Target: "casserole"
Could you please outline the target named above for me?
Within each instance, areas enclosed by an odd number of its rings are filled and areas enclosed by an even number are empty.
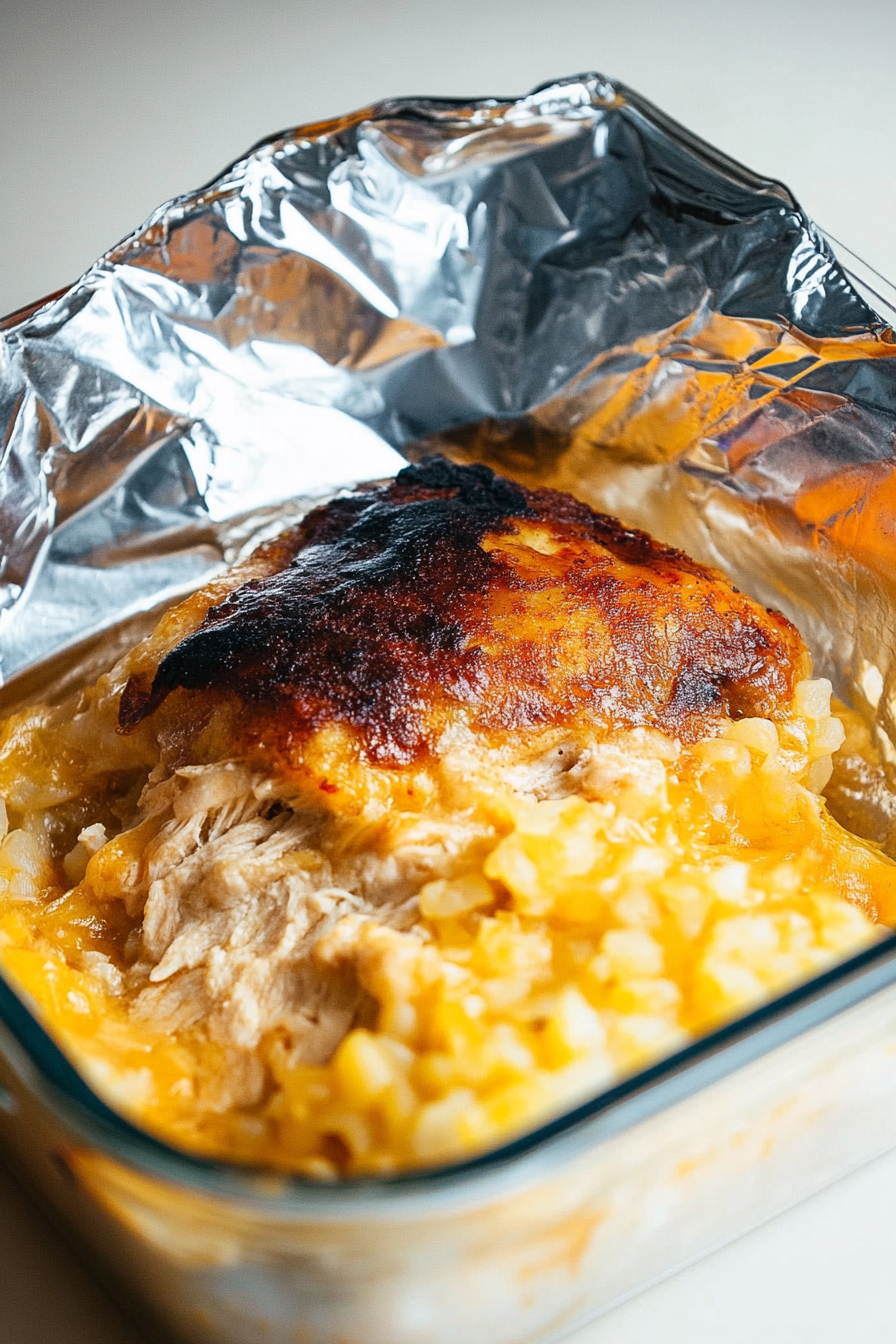
[[[571,81],[510,105],[396,104],[264,145],[211,188],[164,210],[55,305],[26,317],[7,332],[9,424],[14,463],[45,462],[56,516],[31,469],[11,475],[4,659],[12,671],[196,582],[263,528],[233,517],[238,505],[265,505],[272,528],[278,499],[388,470],[390,444],[428,433],[466,460],[486,456],[518,477],[558,484],[726,568],[741,586],[797,618],[820,668],[867,718],[880,754],[862,795],[870,837],[886,839],[891,603],[884,533],[892,425],[892,354],[887,331],[786,192],[721,159],[628,92],[595,78]],[[5,1126],[12,1150],[125,1281],[181,1338],[334,1340],[547,1339],[892,1143],[892,948],[887,940],[519,1140],[471,1162],[418,1175],[319,1186],[174,1154],[112,1114],[86,1087],[8,989],[3,986]],[[300,452],[312,423],[342,433],[340,462]],[[419,245],[416,269],[383,222],[394,218]],[[342,324],[315,326],[309,315],[339,312]],[[277,457],[264,429],[277,409]],[[436,210],[419,228],[420,193]]]

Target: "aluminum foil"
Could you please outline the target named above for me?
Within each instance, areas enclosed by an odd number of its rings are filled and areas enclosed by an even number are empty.
[[[689,134],[623,85],[588,74],[560,81],[519,100],[395,100],[325,124],[289,130],[260,144],[205,188],[168,202],[64,293],[6,321],[0,359],[0,535],[0,656],[5,677],[198,583],[287,512],[359,479],[383,476],[427,448],[490,461],[524,479],[557,483],[725,567],[749,590],[796,617],[823,670],[873,719],[884,758],[896,759],[894,569],[896,554],[896,344],[879,302],[862,293],[785,187],[746,171]]]

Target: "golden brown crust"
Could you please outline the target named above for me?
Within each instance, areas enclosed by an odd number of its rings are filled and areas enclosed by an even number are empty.
[[[460,719],[476,732],[500,734],[581,721],[609,729],[646,725],[692,742],[722,719],[773,715],[790,701],[794,684],[809,668],[801,637],[786,619],[739,593],[723,576],[557,491],[525,489],[481,466],[463,467],[435,458],[405,469],[392,482],[347,496],[315,511],[271,550],[272,573],[239,586],[162,660],[153,677],[131,677],[120,702],[120,728],[129,732],[176,690],[199,692],[203,701],[235,697],[242,707],[241,726],[251,744],[263,740],[291,754],[310,733],[331,722],[350,727],[370,760],[386,765],[404,765],[434,750],[446,728]]]

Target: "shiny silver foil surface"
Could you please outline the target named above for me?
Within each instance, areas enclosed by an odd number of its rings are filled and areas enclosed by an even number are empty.
[[[757,177],[688,134],[624,86],[591,74],[561,81],[518,100],[394,100],[328,123],[291,130],[261,143],[208,186],[164,205],[64,293],[5,322],[0,359],[0,537],[0,654],[3,678],[200,582],[294,510],[354,481],[392,474],[407,456],[435,449],[568,489],[728,569],[744,586],[794,617],[841,691],[875,718],[883,755],[894,758],[894,564],[896,557],[896,346],[887,323],[859,292],[815,226],[782,185]]]

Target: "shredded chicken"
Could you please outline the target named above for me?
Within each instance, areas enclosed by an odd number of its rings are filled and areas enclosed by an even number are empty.
[[[214,1038],[238,1051],[253,1052],[263,1034],[280,1027],[293,1042],[295,1057],[304,1062],[326,1061],[351,1025],[365,1018],[365,997],[355,980],[314,956],[316,944],[347,914],[403,930],[415,922],[414,902],[407,899],[404,888],[415,888],[421,853],[411,842],[404,860],[392,853],[381,862],[383,880],[377,883],[369,861],[358,885],[381,899],[372,899],[335,882],[332,865],[314,844],[322,818],[292,811],[284,800],[272,798],[269,783],[235,762],[215,765],[185,768],[147,786],[141,801],[141,818],[131,835],[152,833],[139,862],[132,865],[121,892],[131,916],[142,916],[139,939],[130,946],[135,958],[127,976],[135,1016],[176,1031],[203,1022]]]

